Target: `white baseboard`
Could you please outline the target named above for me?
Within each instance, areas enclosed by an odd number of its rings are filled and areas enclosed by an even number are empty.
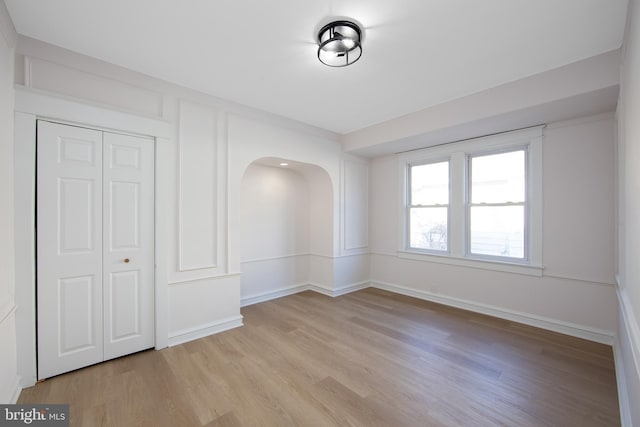
[[[618,393],[620,417],[621,419],[621,427],[632,427],[631,410],[626,379],[627,377],[624,366],[625,366],[621,352],[621,345],[619,341],[620,337],[616,337],[613,347],[613,351]]]
[[[614,333],[609,331],[602,330],[572,323],[502,308],[452,297],[409,288],[393,284],[373,281],[370,286],[388,291],[471,311],[528,325],[552,331],[609,345],[613,345],[614,337]]]
[[[370,287],[370,281],[364,281],[356,283],[343,286],[338,288],[330,289],[318,284],[311,283],[308,285],[308,289],[331,297],[336,297]]]
[[[170,334],[168,341],[168,345],[169,347],[184,343],[235,328],[243,325],[242,316],[233,316],[219,321],[193,328],[183,330]]]
[[[318,293],[332,297],[336,297],[370,287],[370,283],[367,281],[357,283],[344,286],[335,289],[331,289],[316,283],[301,284],[283,288],[276,289],[276,290],[248,296],[241,299],[241,307],[243,307],[258,303],[267,301],[302,292],[310,290]]]
[[[298,285],[248,297],[242,299],[241,306],[245,306],[278,298],[309,290],[323,294],[331,297],[335,297],[370,287],[378,288],[392,292],[438,303],[520,323],[552,331],[613,346],[615,333],[572,323],[502,308],[461,299],[409,288],[389,283],[364,281],[335,289],[331,289],[319,284],[311,283],[304,285]]]
[[[291,295],[308,290],[309,286],[306,284],[301,284],[299,285],[295,285],[288,287],[280,288],[275,290],[249,296],[241,298],[240,306],[243,307],[258,303],[267,301]]]
[[[18,379],[16,379],[13,392],[9,403],[11,404],[15,404],[17,402],[22,390],[22,388],[19,383]]]

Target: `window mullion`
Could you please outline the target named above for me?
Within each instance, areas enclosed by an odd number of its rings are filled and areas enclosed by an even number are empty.
[[[465,155],[462,151],[451,154],[450,161],[450,193],[449,226],[449,233],[450,255],[456,257],[464,257],[466,236],[465,189],[465,184],[466,180],[465,171]]]

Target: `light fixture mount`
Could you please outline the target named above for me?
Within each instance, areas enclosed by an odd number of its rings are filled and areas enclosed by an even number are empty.
[[[348,20],[336,20],[322,27],[318,34],[318,59],[324,64],[333,67],[343,67],[354,63],[362,56],[362,48],[361,44],[362,36],[362,32],[359,26],[353,22]]]

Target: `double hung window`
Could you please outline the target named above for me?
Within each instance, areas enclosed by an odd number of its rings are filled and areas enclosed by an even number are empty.
[[[409,170],[410,190],[408,215],[409,213],[410,244],[411,248],[428,251],[447,252],[449,198],[449,161],[443,161],[434,163],[410,165]]]
[[[468,234],[468,254],[476,256],[502,258],[522,261],[527,258],[526,242],[528,237],[528,228],[526,219],[527,203],[527,187],[526,148],[497,154],[472,155],[468,157]]]
[[[541,272],[541,259],[542,171],[541,162],[542,126],[518,131],[438,146],[399,155],[403,186],[402,225],[404,236],[399,252],[405,255],[431,257],[432,261],[494,269],[497,264],[519,265],[525,267],[534,267]]]

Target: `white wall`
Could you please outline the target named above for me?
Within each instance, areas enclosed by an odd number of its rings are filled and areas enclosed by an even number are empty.
[[[618,331],[618,339],[616,350],[619,388],[621,392],[621,411],[626,425],[640,425],[640,346],[640,167],[640,70],[640,1],[630,0],[620,79],[621,83],[620,96],[617,113],[618,123],[618,154],[617,158],[618,170],[618,247],[618,261],[617,265],[619,310]]]
[[[246,169],[241,189],[240,225],[241,233],[241,263],[242,267],[241,286],[241,296],[243,300],[287,287],[305,285],[308,281],[308,257],[310,249],[310,203],[311,195],[306,178],[300,173],[291,169],[266,166],[254,163]],[[323,230],[326,234],[331,232],[331,228]],[[332,198],[324,201],[331,205]]]
[[[17,40],[17,73],[14,81],[25,86],[24,94],[34,90],[96,106],[137,116],[141,121],[152,119],[168,125],[167,147],[164,151],[168,160],[161,170],[162,185],[159,190],[167,200],[165,212],[168,226],[160,230],[158,238],[167,244],[167,261],[163,264],[168,281],[166,317],[169,345],[185,341],[240,325],[241,238],[242,232],[240,220],[242,185],[245,170],[255,160],[266,157],[279,157],[317,166],[318,170],[306,173],[309,194],[322,194],[329,202],[312,201],[307,203],[307,218],[323,227],[306,230],[309,236],[292,244],[297,251],[303,246],[308,259],[308,275],[331,290],[334,281],[333,270],[334,257],[339,255],[342,238],[340,225],[344,210],[340,206],[343,151],[334,134],[270,114],[222,100],[34,40],[19,36]],[[33,328],[24,322],[20,341],[33,340]],[[282,252],[284,247],[264,245],[267,254]],[[314,256],[331,264],[326,268],[318,269]],[[295,266],[302,277],[305,267],[303,262]],[[29,212],[24,208],[18,215],[27,219]],[[23,354],[20,360],[30,360],[34,354]],[[22,288],[33,284],[20,281],[17,286]],[[89,117],[85,125],[95,125]],[[34,348],[26,344],[17,348]],[[26,233],[21,239],[30,241]]]
[[[398,247],[399,229],[398,207],[400,187],[396,156],[390,156],[374,159],[370,171],[370,215],[371,277],[372,281],[385,287],[428,298],[597,339],[610,340],[615,329],[616,305],[614,286],[614,215],[613,211],[614,165],[613,117],[609,114],[549,125],[544,132],[543,152],[544,184],[543,250],[544,276],[539,277],[398,258],[395,252]]]
[[[13,403],[17,396],[18,384],[17,369],[15,319],[14,246],[14,240],[13,221],[14,217],[13,164],[14,153],[13,148],[13,107],[14,101],[13,78],[15,31],[8,17],[4,1],[0,1],[0,8],[0,344],[0,403]]]

